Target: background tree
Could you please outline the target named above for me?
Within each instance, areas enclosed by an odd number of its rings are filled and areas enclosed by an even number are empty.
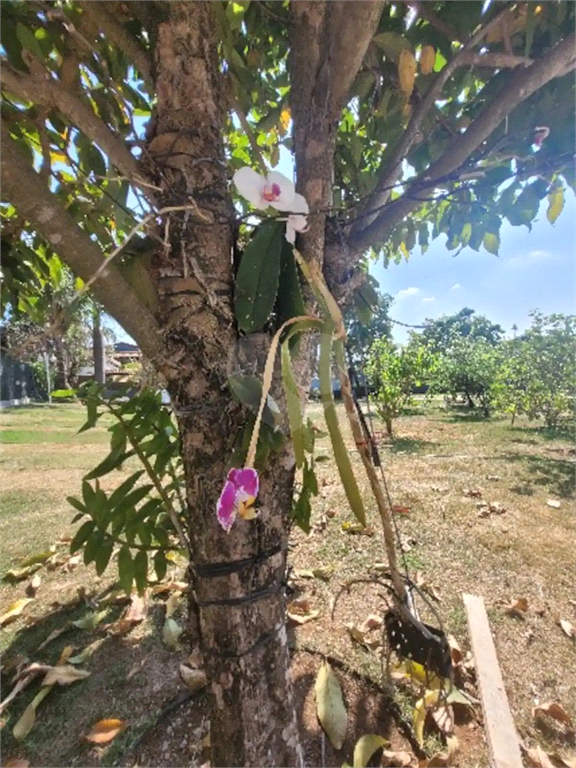
[[[367,282],[359,290],[355,292],[352,299],[346,307],[344,315],[347,337],[346,347],[355,366],[361,366],[366,362],[372,342],[377,339],[392,339],[392,325],[389,315],[389,310],[393,300],[392,296],[378,290],[368,282],[372,278],[368,275]],[[366,295],[368,286],[371,291]]]
[[[503,362],[495,382],[495,397],[498,407],[515,415],[524,412],[530,419],[543,418],[547,427],[556,427],[561,417],[574,413],[574,406],[576,402],[576,364],[574,354],[576,346],[576,317],[557,314],[546,316],[536,310],[532,314],[532,323],[529,329],[517,338],[503,344]]]
[[[420,334],[424,343],[428,345],[434,352],[444,352],[457,336],[473,339],[483,339],[493,346],[497,345],[505,332],[500,325],[493,323],[483,316],[476,315],[474,309],[464,308],[455,314],[449,316],[445,315],[435,320],[425,320],[426,327]]]
[[[310,205],[309,229],[298,241],[304,259],[322,268],[335,297],[342,303],[365,278],[358,266],[372,249],[387,260],[405,258],[417,243],[425,250],[430,239],[446,233],[448,248],[471,247],[497,253],[501,221],[529,225],[547,195],[551,221],[561,211],[564,183],[573,185],[575,41],[573,3],[486,5],[480,2],[419,4],[371,2],[175,2],[2,3],[2,214],[15,272],[34,260],[39,247],[50,247],[84,281],[165,378],[178,419],[190,520],[191,603],[211,685],[211,740],[213,765],[299,765],[302,759],[291,695],[283,590],[294,476],[292,448],[284,441],[261,468],[260,516],[226,534],[219,526],[214,512],[235,444],[246,427],[246,412],[227,386],[231,354],[247,347],[239,331],[232,303],[238,257],[247,239],[235,211],[229,171],[264,160],[274,167],[282,145],[293,153],[298,189]],[[117,248],[138,220],[154,247],[132,255]],[[272,327],[268,319],[248,346],[256,371]],[[551,124],[551,134],[540,146],[534,145],[534,127]],[[314,344],[301,346],[302,369],[310,372]],[[425,46],[434,47],[434,61],[420,58]],[[297,297],[297,280],[287,294]]]
[[[435,357],[426,346],[419,343],[418,338],[414,335],[409,343],[403,347],[399,347],[385,338],[375,340],[370,349],[366,373],[371,389],[375,393],[377,414],[384,421],[388,436],[393,434],[393,421],[411,401],[415,389],[421,386],[431,374],[436,362]]]

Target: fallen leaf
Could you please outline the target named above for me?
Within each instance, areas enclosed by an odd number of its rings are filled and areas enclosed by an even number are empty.
[[[416,702],[413,713],[414,732],[418,743],[422,747],[424,740],[424,726],[428,710],[437,704],[442,692],[439,690],[427,690],[422,697]]]
[[[373,734],[366,734],[359,738],[354,748],[353,763],[353,768],[365,768],[373,755],[380,748],[389,745],[389,741],[379,735]]]
[[[497,481],[501,479],[500,476],[496,475],[488,475],[487,474],[486,479],[493,481]]]
[[[13,689],[2,701],[0,705],[0,714],[8,705],[17,695],[19,693],[33,681],[38,674],[45,670],[45,665],[31,664],[22,674],[22,678],[17,681]]]
[[[454,715],[452,707],[448,704],[442,702],[439,706],[434,708],[432,712],[432,716],[438,728],[443,734],[448,735],[452,734],[454,730]]]
[[[35,722],[36,710],[43,699],[47,696],[51,689],[51,686],[41,689],[34,699],[30,703],[26,708],[14,727],[12,732],[15,739],[20,740],[24,739],[31,730]]]
[[[67,624],[60,628],[55,630],[49,634],[47,638],[38,646],[37,651],[41,650],[45,647],[51,642],[65,632],[71,629],[72,624]]]
[[[449,764],[449,758],[447,752],[440,753],[436,753],[431,757],[423,762],[419,764],[425,768],[446,768]]]
[[[175,620],[169,617],[165,620],[162,631],[162,640],[167,646],[175,650],[178,650],[180,646],[178,641],[183,629],[179,626]]]
[[[33,598],[21,598],[15,602],[8,608],[7,612],[0,616],[0,627],[10,623],[18,617],[22,612],[25,607],[31,602]]]
[[[490,502],[488,505],[489,511],[496,514],[502,514],[507,511],[507,507],[500,502]]]
[[[107,614],[107,609],[99,612],[90,612],[80,619],[71,622],[74,626],[80,629],[90,630],[94,628],[101,623],[104,618]]]
[[[312,573],[314,578],[325,581],[329,580],[333,572],[333,568],[329,566],[321,566],[321,567],[313,569]]]
[[[5,768],[29,768],[30,762],[22,758],[16,758],[9,760],[4,764]]]
[[[35,596],[41,584],[41,576],[38,574],[36,574],[29,583],[26,587],[26,595],[31,598]]]
[[[148,608],[147,595],[140,595],[137,593],[133,593],[130,598],[130,603],[123,618],[128,622],[133,623],[138,623],[144,620],[146,616]]]
[[[370,614],[365,620],[360,628],[362,632],[366,633],[372,630],[381,628],[383,623],[382,617],[374,614]]]
[[[554,765],[544,751],[538,744],[534,747],[530,748],[524,748],[525,753],[535,768],[554,768]]]
[[[396,768],[406,768],[411,765],[413,757],[411,754],[404,751],[395,751],[383,750],[383,760],[382,764]],[[386,761],[384,764],[384,757]]]
[[[307,599],[295,599],[288,603],[287,607],[287,611],[293,614],[309,614],[312,608],[310,601]]]
[[[183,664],[181,664],[179,668],[181,678],[188,688],[194,691],[199,690],[207,684],[207,677],[204,671],[197,669],[193,669]]]
[[[78,654],[69,658],[68,661],[69,664],[78,664],[82,663],[93,654],[95,650],[103,644],[105,638],[100,638],[91,643]]]
[[[463,655],[459,644],[453,635],[448,635],[447,638],[450,649],[451,657],[452,662],[453,666],[457,666],[461,663],[463,659]]]
[[[170,618],[175,611],[180,600],[183,594],[179,591],[174,591],[170,596],[166,602],[166,618]]]
[[[464,489],[463,494],[464,496],[472,498],[481,498],[482,496],[482,490],[480,489]]]
[[[31,566],[9,570],[2,579],[10,582],[16,582],[21,581],[27,578],[33,574],[41,568],[41,564],[37,564]]]
[[[80,564],[82,557],[82,552],[71,556],[65,564],[65,569],[67,572],[71,572]]]
[[[563,619],[559,619],[559,625],[565,634],[570,638],[576,638],[576,628],[568,621]]]
[[[91,673],[85,670],[80,670],[71,665],[65,665],[61,666],[57,666],[50,670],[42,682],[42,686],[51,686],[57,683],[58,684],[63,686],[68,685],[78,680],[87,678]]]
[[[294,574],[297,578],[308,579],[312,579],[314,578],[314,574],[312,570],[310,569],[296,569],[294,570]]]
[[[56,546],[52,546],[50,549],[30,556],[26,558],[20,563],[20,567],[26,567],[46,562],[52,556],[56,550]]]
[[[548,499],[546,503],[549,507],[557,509],[561,507],[561,503],[560,502],[556,500]]]
[[[341,750],[345,738],[347,727],[347,714],[343,699],[340,683],[329,664],[325,662],[320,668],[316,679],[315,688],[317,711],[318,718],[334,749]]]
[[[99,600],[99,604],[102,605],[119,604],[129,602],[130,598],[124,590],[118,589],[117,590],[113,590]]]
[[[198,669],[202,666],[203,662],[203,655],[198,646],[196,646],[190,654],[187,659],[187,664],[194,669]]]
[[[125,730],[128,725],[126,721],[115,719],[105,719],[99,721],[93,725],[89,733],[84,736],[84,739],[96,744],[106,744],[113,740],[117,735]]]
[[[294,623],[300,625],[307,623],[316,619],[320,616],[320,610],[313,610],[309,613],[304,615],[298,614],[293,614],[287,611],[287,617]]]
[[[528,611],[528,600],[524,597],[514,599],[511,604],[506,608],[506,614],[513,615],[522,617],[522,614]]]
[[[400,505],[392,505],[391,507],[391,511],[396,514],[400,514],[407,515],[410,513],[410,508],[406,506]]]
[[[566,724],[571,728],[573,727],[573,722],[571,718],[561,705],[555,702],[548,702],[537,706],[532,709],[532,715],[535,719],[540,714],[545,714],[557,720]]]
[[[77,646],[67,645],[62,651],[57,662],[56,661],[56,666],[61,666],[65,665],[73,653]]]

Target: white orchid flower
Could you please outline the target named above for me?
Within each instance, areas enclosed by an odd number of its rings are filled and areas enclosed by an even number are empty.
[[[304,197],[296,192],[293,182],[279,172],[272,171],[265,177],[248,167],[243,167],[234,174],[233,180],[240,194],[252,205],[258,209],[263,210],[270,206],[282,212],[289,212],[286,230],[286,238],[289,243],[294,244],[297,232],[304,232],[307,228],[307,222],[306,215],[309,211],[309,207]]]

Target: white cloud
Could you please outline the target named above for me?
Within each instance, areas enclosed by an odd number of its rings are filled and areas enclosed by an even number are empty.
[[[420,289],[416,287],[410,287],[399,291],[396,297],[397,300],[401,300],[408,297],[413,296],[419,293]]]
[[[532,259],[537,259],[546,258],[550,255],[549,254],[546,250],[535,250],[531,252],[530,251],[529,257]]]
[[[422,303],[431,303],[436,301],[435,297],[424,297],[426,298],[422,298]]]
[[[457,283],[453,285],[450,290],[455,291],[453,290],[458,290],[462,289],[462,288],[461,284]]]

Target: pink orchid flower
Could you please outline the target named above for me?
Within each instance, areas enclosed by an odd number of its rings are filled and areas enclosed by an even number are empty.
[[[253,506],[259,492],[259,480],[257,471],[252,468],[244,468],[240,469],[232,468],[229,473],[217,505],[217,520],[227,533],[229,532],[238,514],[242,519],[252,519],[256,517],[257,513]]]

